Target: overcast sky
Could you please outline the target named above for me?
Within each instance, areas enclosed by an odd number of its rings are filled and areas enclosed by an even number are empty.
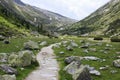
[[[61,14],[61,15],[69,17],[75,19],[80,20],[84,18],[93,12],[97,9],[105,4],[109,1],[111,0],[21,0],[24,2],[31,5],[39,7],[43,9],[45,9]]]

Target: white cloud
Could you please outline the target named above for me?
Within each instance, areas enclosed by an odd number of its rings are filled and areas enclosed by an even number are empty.
[[[76,19],[82,19],[87,16],[91,13],[97,9],[101,6],[108,2],[109,1],[111,0],[22,0],[22,1],[30,4],[44,9],[51,10],[51,11],[59,13],[65,16],[66,16]]]

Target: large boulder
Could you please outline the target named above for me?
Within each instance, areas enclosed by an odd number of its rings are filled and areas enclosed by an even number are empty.
[[[18,52],[18,56],[17,54],[11,54],[8,59],[8,63],[12,65],[10,66],[17,66],[17,67],[21,66],[25,67],[23,66],[27,66],[31,65],[31,62],[35,62],[36,60],[36,58],[32,51],[26,50],[27,51],[22,51]]]
[[[29,41],[25,43],[24,44],[24,49],[31,50],[38,50],[39,48],[38,43],[33,41]]]
[[[16,76],[14,75],[2,75],[2,78],[1,76],[0,80],[16,80]]]
[[[7,62],[8,57],[7,54],[8,53],[0,53],[0,62]]]
[[[89,73],[88,69],[85,67],[87,66],[81,65],[79,69],[77,70],[73,76],[73,79],[76,80],[92,80]]]
[[[76,63],[78,62],[73,61],[73,62],[66,66],[64,69],[66,72],[72,75],[77,71],[80,65],[81,64]]]
[[[2,65],[4,64],[0,65],[0,70],[1,70],[6,73],[11,75],[12,74],[18,75],[16,74],[18,73],[16,69],[13,68],[8,66],[9,65]]]
[[[120,59],[118,59],[116,60],[113,61],[113,66],[120,68]]]

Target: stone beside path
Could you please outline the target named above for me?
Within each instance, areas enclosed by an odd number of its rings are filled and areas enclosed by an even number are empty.
[[[40,65],[37,69],[37,70],[34,71],[30,73],[26,79],[24,80],[58,80],[58,76],[59,66],[56,59],[55,60],[56,55],[55,57],[54,52],[52,48],[53,45],[50,45],[50,46],[42,48],[40,52],[37,56],[37,61],[38,61]]]

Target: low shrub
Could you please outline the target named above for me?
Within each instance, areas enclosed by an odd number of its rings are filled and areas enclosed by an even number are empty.
[[[101,37],[94,37],[94,40],[103,40],[103,38]]]
[[[120,42],[120,38],[116,37],[112,37],[110,40],[112,41],[110,42]]]

